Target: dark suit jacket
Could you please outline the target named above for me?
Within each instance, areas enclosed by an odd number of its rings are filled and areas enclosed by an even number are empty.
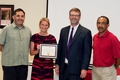
[[[73,74],[80,74],[81,69],[83,69],[87,70],[89,65],[91,54],[92,44],[92,40],[91,31],[84,27],[80,25],[79,25],[74,36],[69,48],[68,63],[68,71]],[[68,37],[70,26],[66,26],[68,27],[65,27],[61,29],[59,41],[58,46],[58,53],[56,61],[56,64],[59,65],[60,72],[62,72],[64,67],[65,59],[66,50]]]

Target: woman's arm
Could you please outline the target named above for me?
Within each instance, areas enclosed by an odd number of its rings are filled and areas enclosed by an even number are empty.
[[[39,45],[37,45],[37,50],[34,49],[34,42],[30,42],[30,55],[34,55],[38,54],[39,50]]]

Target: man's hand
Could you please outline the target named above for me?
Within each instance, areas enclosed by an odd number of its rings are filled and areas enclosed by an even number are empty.
[[[59,66],[57,64],[55,67],[55,71],[59,76]]]
[[[85,78],[87,74],[87,70],[82,69],[81,72],[80,78]]]
[[[2,51],[2,45],[0,43],[0,51]]]
[[[115,68],[118,68],[120,64],[120,58],[118,58],[115,65]]]

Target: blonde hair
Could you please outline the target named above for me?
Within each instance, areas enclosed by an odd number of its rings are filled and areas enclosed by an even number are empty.
[[[50,27],[50,23],[49,19],[44,17],[44,18],[41,19],[39,23],[39,25],[43,22],[41,21],[46,21],[48,23],[48,27]]]
[[[71,12],[74,11],[79,13],[79,16],[81,16],[81,12],[80,9],[79,9],[75,7],[76,8],[72,8],[69,12],[69,16]]]

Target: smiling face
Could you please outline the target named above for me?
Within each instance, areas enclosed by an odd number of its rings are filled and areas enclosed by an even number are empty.
[[[79,24],[79,22],[81,15],[81,11],[77,8],[72,8],[69,12],[69,16],[70,22],[73,27]]]
[[[103,35],[108,28],[109,27],[109,23],[107,19],[108,18],[103,17],[99,17],[97,21],[97,25],[96,23],[97,27],[97,28],[99,32],[99,34]]]
[[[22,11],[18,11],[18,13],[17,11],[15,15],[13,15],[13,18],[14,22],[17,26],[18,27],[22,27],[25,19],[25,15]]]
[[[71,24],[72,25],[76,25],[74,26],[78,25],[80,18],[80,14],[78,12],[72,11],[71,10],[69,17]]]
[[[47,21],[43,20],[43,22],[42,20],[39,26],[42,33],[43,31],[44,33],[47,32],[47,31],[49,27],[49,25]]]

